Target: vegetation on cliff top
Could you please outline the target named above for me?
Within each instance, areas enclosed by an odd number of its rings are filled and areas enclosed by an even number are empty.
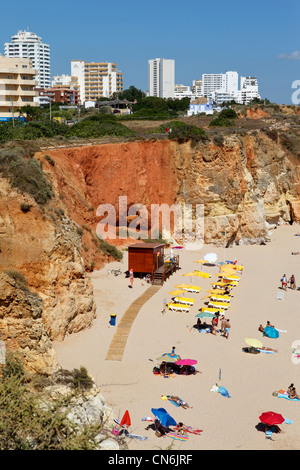
[[[13,149],[4,149],[0,150],[0,172],[2,176],[9,180],[12,187],[17,189],[23,193],[28,194],[33,197],[38,204],[44,205],[48,200],[52,198],[53,194],[52,186],[46,177],[40,164],[34,157],[27,158],[25,155],[24,149],[20,148],[15,148]]]
[[[93,450],[97,448],[100,433],[103,429],[103,422],[80,427],[71,422],[68,416],[68,403],[73,395],[68,396],[63,399],[47,401],[30,386],[30,377],[26,372],[20,359],[17,355],[10,352],[6,353],[6,362],[2,367],[2,376],[0,380],[0,450]],[[71,388],[80,390],[88,388],[90,384],[86,370],[82,368],[69,373]]]

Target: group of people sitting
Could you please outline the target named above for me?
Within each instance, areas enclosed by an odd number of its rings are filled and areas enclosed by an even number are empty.
[[[290,399],[299,399],[299,397],[297,393],[293,383],[288,387],[287,392]]]
[[[153,369],[153,373],[157,375],[160,375],[164,376],[172,374],[185,375],[194,375],[200,371],[196,370],[194,366],[190,365],[179,365],[175,363],[163,361],[160,365],[159,367],[154,367]]]

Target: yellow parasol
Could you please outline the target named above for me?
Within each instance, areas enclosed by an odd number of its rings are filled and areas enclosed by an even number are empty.
[[[210,294],[216,294],[221,295],[225,293],[225,290],[223,289],[210,289],[212,290],[208,290],[206,291]]]
[[[224,265],[222,266],[221,267],[221,271],[226,274],[229,275],[236,275],[236,270],[234,269],[229,265]]]
[[[191,282],[191,278],[192,276],[196,276],[197,275],[193,272],[190,272],[182,274],[182,276],[189,276],[190,278],[190,284]]]
[[[207,261],[203,259],[198,260],[194,261],[195,263],[199,263],[202,264],[207,263]]]
[[[200,271],[196,271],[195,269],[194,274],[195,275],[199,277],[206,278],[210,278],[211,276],[210,274],[205,272]]]
[[[245,342],[250,346],[256,348],[261,348],[263,346],[262,342],[256,339],[250,338],[245,338]]]
[[[222,287],[227,286],[230,284],[228,283],[219,281],[217,282],[211,283],[211,285],[216,286],[220,286]]]
[[[169,292],[170,295],[175,296],[180,295],[178,294],[186,293],[186,291],[182,289],[176,289],[174,290]]]

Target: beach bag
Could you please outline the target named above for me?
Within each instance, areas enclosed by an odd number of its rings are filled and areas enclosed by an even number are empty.
[[[115,426],[112,431],[112,433],[116,436],[120,435],[119,434],[119,428],[116,426]]]

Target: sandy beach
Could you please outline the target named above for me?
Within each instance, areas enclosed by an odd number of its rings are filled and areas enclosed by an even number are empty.
[[[61,342],[55,342],[54,347],[59,361],[63,368],[72,369],[84,366],[100,388],[108,406],[113,409],[115,417],[121,419],[125,411],[129,411],[132,423],[130,432],[149,438],[147,440],[127,439],[129,450],[163,450],[172,446],[172,450],[209,450],[300,449],[300,403],[273,396],[272,392],[287,388],[292,382],[300,394],[299,365],[292,363],[292,343],[298,339],[300,348],[300,313],[299,309],[300,291],[287,289],[282,300],[277,300],[277,292],[281,291],[280,277],[295,275],[296,284],[300,285],[300,256],[291,253],[300,251],[299,225],[287,225],[273,230],[270,243],[258,246],[250,245],[231,247],[225,250],[221,247],[206,246],[200,251],[179,250],[180,267],[142,308],[132,326],[126,345],[122,361],[110,361],[104,360],[119,322],[129,305],[150,286],[143,281],[135,279],[132,289],[128,278],[108,274],[106,269],[120,267],[124,273],[128,268],[126,251],[122,263],[115,262],[91,274],[97,308],[97,316],[91,328],[67,337]],[[201,287],[201,293],[188,295],[196,300],[189,313],[167,311],[162,313],[164,299],[171,300],[169,293],[176,284],[191,282],[181,274],[201,268],[194,261],[203,257],[208,252],[216,252],[219,261],[234,259],[244,266],[239,285],[233,289],[233,296],[226,317],[230,319],[231,327],[229,339],[216,335],[199,333],[193,326],[196,322],[195,316],[205,304],[203,299],[219,271],[218,266],[203,266],[202,270],[211,274],[211,279],[193,278],[192,283]],[[187,441],[174,440],[169,437],[157,437],[153,430],[146,430],[147,423],[141,419],[148,416],[154,418],[150,408],[164,407],[176,421],[204,431],[199,435],[190,434]],[[174,345],[180,357],[198,360],[196,367],[201,373],[189,376],[162,377],[153,374],[153,367],[158,365],[157,358],[171,350]],[[275,411],[294,422],[280,425],[282,433],[273,435],[271,440],[256,428],[259,423],[259,416],[266,411]],[[277,354],[248,354],[242,351],[246,337],[255,338],[262,341],[264,346],[277,349]],[[277,339],[265,337],[257,330],[260,324],[265,325],[268,320],[279,329],[284,330]],[[185,410],[161,399],[161,395],[177,395],[193,407]],[[227,398],[210,389],[217,383],[226,388],[232,398]],[[110,314],[116,314],[116,327],[109,324]],[[221,368],[221,381],[218,375]]]

